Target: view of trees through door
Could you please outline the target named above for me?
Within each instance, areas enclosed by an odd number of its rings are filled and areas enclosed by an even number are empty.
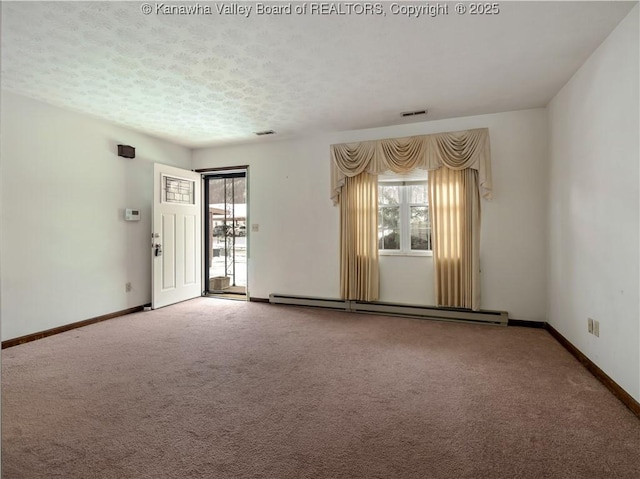
[[[208,293],[246,295],[247,277],[247,208],[246,171],[238,172],[217,174],[205,177],[205,199],[208,210],[207,214],[206,235],[206,267],[209,275],[206,287]]]

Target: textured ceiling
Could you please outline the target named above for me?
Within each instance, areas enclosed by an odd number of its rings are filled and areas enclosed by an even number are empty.
[[[200,7],[209,6],[213,13],[196,15],[167,15],[154,11],[159,3],[150,2],[153,12],[144,16],[139,2],[2,2],[2,88],[10,91],[107,120],[191,147],[257,139],[252,133],[270,128],[287,137],[320,131],[354,129],[402,123],[400,111],[429,108],[429,115],[414,120],[436,119],[544,106],[636,3],[624,2],[501,2],[499,15],[458,15],[450,2],[448,15],[412,17],[392,13],[390,2],[383,5],[383,15],[257,15],[255,2],[236,2],[253,8],[249,16],[218,13],[216,3],[199,2]],[[181,2],[168,2],[164,5],[189,5]]]

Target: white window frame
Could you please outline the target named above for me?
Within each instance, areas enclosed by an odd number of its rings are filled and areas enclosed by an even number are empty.
[[[410,188],[400,188],[399,193],[399,205],[400,210],[399,221],[400,243],[400,249],[388,250],[390,249],[379,249],[379,255],[390,256],[433,256],[433,250],[411,250],[411,233],[410,229],[411,221],[411,206],[427,206],[429,209],[429,203],[409,203]],[[406,181],[379,179],[378,183],[382,186],[400,186],[423,185],[429,180],[410,180]],[[393,205],[384,205],[378,202],[378,211],[382,207],[395,206]]]

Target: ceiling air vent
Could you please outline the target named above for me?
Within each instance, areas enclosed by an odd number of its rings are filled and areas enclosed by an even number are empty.
[[[402,112],[401,115],[403,117],[409,117],[421,115],[426,115],[427,111],[425,108],[424,110],[420,110],[407,112]]]
[[[277,133],[273,130],[267,130],[263,131],[256,132],[254,133],[258,136],[271,135],[273,135]]]

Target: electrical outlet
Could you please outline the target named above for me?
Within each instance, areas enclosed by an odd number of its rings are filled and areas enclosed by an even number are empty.
[[[592,318],[588,318],[588,332],[591,334],[593,334],[594,330],[594,321]]]
[[[597,337],[599,337],[599,321],[595,320],[593,320],[593,334]]]
[[[127,282],[125,286],[126,293],[127,292],[131,292],[132,290],[132,284],[131,282]]]

